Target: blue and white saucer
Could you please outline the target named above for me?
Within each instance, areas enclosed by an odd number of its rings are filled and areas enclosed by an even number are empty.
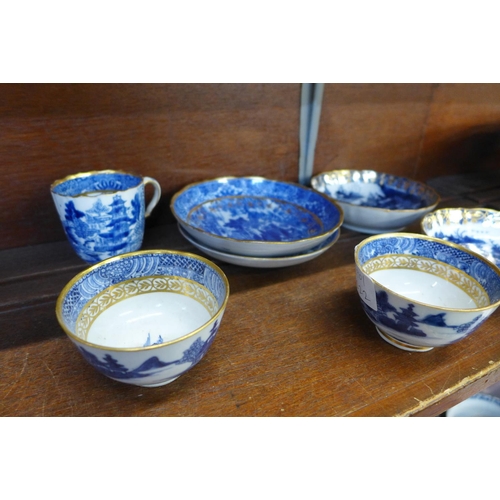
[[[427,214],[422,220],[421,225],[422,229],[427,235],[446,240],[463,246],[470,250],[480,254],[496,265],[500,265],[500,212],[491,209],[481,208],[444,208]]]
[[[341,209],[335,202],[324,195],[301,185],[285,182],[270,180],[260,177],[225,177],[188,185],[173,196],[171,204],[172,212],[183,229],[199,243],[211,249],[234,255],[264,258],[290,256],[306,253],[329,239],[340,227],[343,221],[343,214]]]
[[[313,249],[298,255],[279,257],[252,257],[237,255],[219,251],[206,246],[201,243],[184,230],[179,223],[178,228],[183,237],[193,245],[210,257],[230,264],[255,268],[278,268],[287,267],[304,263],[309,261],[321,255],[331,248],[337,241],[340,235],[340,228],[336,231],[325,241]]]

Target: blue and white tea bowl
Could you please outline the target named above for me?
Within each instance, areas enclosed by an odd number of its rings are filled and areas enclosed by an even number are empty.
[[[301,254],[319,245],[329,238],[341,226],[343,219],[342,209],[325,195],[300,185],[286,182],[270,180],[260,177],[224,177],[188,185],[173,196],[171,204],[171,210],[181,227],[199,242],[213,249],[231,254],[256,257],[275,257]]]
[[[484,258],[458,245],[426,236],[406,233],[371,236],[355,247],[357,287],[363,309],[383,339],[395,346],[405,350],[423,352],[439,346],[452,344],[470,335],[500,306],[500,269]]]
[[[319,192],[324,193],[336,201],[344,212],[344,227],[364,233],[372,234],[399,231],[418,220],[436,207],[440,199],[439,195],[431,187],[419,182],[403,177],[391,175],[370,170],[335,170],[315,175],[311,180],[311,186]]]
[[[163,250],[152,250],[125,254],[108,259],[89,268],[76,276],[67,284],[58,297],[56,308],[57,318],[61,326],[82,355],[95,369],[112,379],[125,383],[148,387],[160,386],[171,382],[198,363],[206,353],[219,329],[229,296],[229,286],[226,276],[215,264],[204,258],[193,254]]]
[[[491,209],[481,208],[444,208],[427,214],[421,221],[421,226],[424,233],[430,236],[446,240],[463,246],[482,255],[495,264],[500,266],[500,212]]]

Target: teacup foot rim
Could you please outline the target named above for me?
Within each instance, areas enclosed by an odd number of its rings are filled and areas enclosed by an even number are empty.
[[[396,339],[387,333],[382,330],[377,326],[376,328],[378,332],[382,339],[393,346],[406,351],[413,352],[427,352],[433,349],[433,347],[429,347],[417,346],[404,342],[400,340]]]
[[[178,376],[158,383],[150,384],[146,384],[134,383],[130,385],[135,385],[141,387],[149,388],[160,387],[171,383],[181,376],[179,374]],[[122,380],[116,379],[112,379],[119,382],[123,382]]]
[[[159,383],[153,384],[145,384],[141,386],[143,387],[151,388],[163,386],[169,384],[173,382],[178,379],[180,375],[178,376],[173,378],[166,381],[163,381]]]

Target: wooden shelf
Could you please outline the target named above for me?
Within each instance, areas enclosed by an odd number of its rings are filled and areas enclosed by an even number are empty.
[[[60,291],[75,274],[87,266],[75,256],[67,241],[0,252],[0,364],[3,374],[0,384],[0,416],[412,416],[435,416],[475,393],[500,380],[500,315],[495,314],[471,337],[446,348],[437,348],[427,353],[404,352],[384,342],[361,309],[356,289],[353,255],[355,245],[367,236],[343,229],[339,241],[327,252],[314,260],[297,266],[278,269],[252,269],[217,262],[227,275],[232,290],[219,333],[205,358],[191,370],[170,385],[148,389],[111,381],[87,364],[58,325],[55,314],[55,302]],[[201,253],[179,234],[176,224],[147,229],[144,248],[166,248]]]

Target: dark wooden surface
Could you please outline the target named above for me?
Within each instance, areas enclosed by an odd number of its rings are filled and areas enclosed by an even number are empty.
[[[484,173],[497,168],[500,163],[500,84],[455,84],[451,83],[387,84],[364,84],[325,84],[314,169],[315,173],[336,169],[372,169],[424,181],[440,175],[473,173]]]
[[[186,374],[168,386],[146,389],[112,381],[97,372],[85,362],[58,325],[55,315],[55,301],[62,287],[85,266],[73,253],[66,241],[0,252],[0,364],[2,371],[0,382],[0,416],[389,416],[436,415],[478,391],[500,380],[500,315],[495,314],[472,336],[454,345],[424,353],[410,353],[399,350],[382,341],[362,310],[356,292],[353,253],[355,245],[366,236],[345,230],[334,247],[315,260],[293,267],[278,269],[253,269],[219,263],[230,281],[231,294],[219,333],[205,358]],[[175,224],[148,229],[144,248],[169,248],[199,253],[179,233]]]
[[[259,175],[279,180],[297,181],[299,144],[300,84],[0,84],[0,250],[63,240],[64,234],[53,204],[49,189],[52,182],[68,175],[91,170],[118,169],[156,178],[162,186],[163,196],[147,223],[151,227],[174,222],[169,207],[170,196],[190,182],[228,175]]]
[[[294,181],[298,179],[300,109],[301,84],[0,84],[0,250],[63,240],[64,234],[54,209],[48,186],[55,180],[77,172],[113,168],[156,177],[165,195],[148,222],[149,228],[174,222],[168,207],[171,196],[188,183],[226,175],[262,175],[276,180]],[[313,173],[341,168],[372,169],[425,181],[438,175],[482,173],[497,169],[500,161],[500,84],[325,84]]]

